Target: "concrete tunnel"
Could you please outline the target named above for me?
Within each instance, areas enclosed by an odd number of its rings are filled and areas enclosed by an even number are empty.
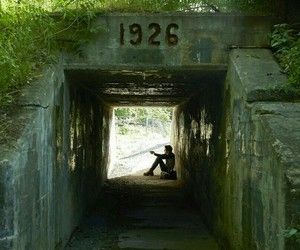
[[[85,198],[82,203],[83,209],[89,209],[94,206],[102,184],[102,180],[107,178],[107,173],[110,153],[109,139],[111,131],[112,111],[115,106],[163,106],[174,107],[172,134],[172,143],[174,147],[176,156],[176,168],[179,180],[184,175],[185,182],[190,184],[185,186],[191,189],[200,182],[206,190],[205,195],[208,195],[210,178],[208,168],[213,168],[219,155],[220,147],[219,141],[221,125],[224,84],[227,67],[191,67],[177,69],[151,70],[94,70],[78,69],[65,71],[67,90],[70,100],[70,142],[73,148],[74,158],[71,165],[74,169],[74,173],[80,171],[81,185],[77,188],[84,188],[75,193]],[[207,203],[203,209],[211,210],[212,204]]]
[[[207,167],[209,162],[214,160],[220,128],[222,108],[222,98],[226,71],[225,67],[202,69],[204,68],[196,68],[160,70],[116,70],[112,71],[98,70],[65,70],[66,82],[70,92],[70,101],[71,127],[74,149],[80,145],[81,154],[90,154],[86,159],[90,161],[83,163],[88,170],[87,185],[87,194],[95,194],[98,187],[97,183],[102,183],[94,177],[106,177],[108,165],[110,128],[112,120],[112,109],[116,106],[166,106],[175,108],[172,132],[173,142],[177,159],[177,170],[180,177],[187,174],[181,167],[187,165],[192,169],[198,164],[201,158],[203,170]],[[78,127],[85,130],[78,132]],[[77,151],[75,155],[80,155]]]
[[[94,206],[106,180],[110,152],[109,147],[113,106],[167,106],[174,107],[172,139],[176,157],[176,167],[179,177],[184,183],[184,190],[194,202],[193,206],[224,249],[270,249],[274,250],[299,249],[296,242],[283,236],[283,229],[292,228],[299,219],[298,155],[300,143],[297,143],[299,123],[298,103],[289,102],[274,88],[283,86],[286,80],[268,48],[269,44],[269,32],[273,22],[271,18],[233,15],[187,14],[122,14],[100,15],[94,23],[103,29],[83,47],[81,56],[62,53],[56,65],[49,67],[40,79],[24,90],[19,101],[21,112],[16,112],[8,123],[15,124],[19,132],[11,136],[10,142],[0,147],[0,249],[63,249],[86,212]],[[128,32],[133,23],[142,30],[144,38],[152,35],[152,22],[163,32],[155,39],[161,43],[149,44],[148,39],[138,40],[138,44],[131,42],[134,34]],[[170,44],[163,33],[173,26],[171,36],[176,35],[179,39],[177,44]]]

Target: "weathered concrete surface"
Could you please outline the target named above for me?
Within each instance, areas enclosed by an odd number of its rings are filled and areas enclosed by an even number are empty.
[[[222,81],[217,84],[213,84],[207,83],[204,89],[196,94],[186,102],[176,106],[173,117],[172,138],[172,144],[174,145],[176,158],[176,168],[179,176],[183,179],[185,184],[186,194],[191,200],[195,200],[204,216],[203,219],[209,225],[214,225],[217,214],[216,210],[220,201],[215,195],[220,193],[218,187],[214,185],[215,180],[214,171],[217,163],[218,157],[222,152],[219,151],[219,145],[220,125],[222,114],[222,95],[223,83]],[[221,234],[216,234],[219,240],[222,236]],[[220,240],[221,244],[225,243]]]
[[[188,184],[188,189],[199,203],[207,223],[213,226],[214,230],[227,249],[300,249],[293,238],[289,240],[285,239],[283,235],[285,229],[296,227],[299,223],[299,189],[300,117],[300,103],[293,103],[268,101],[284,99],[284,95],[273,89],[283,85],[286,80],[269,51],[258,49],[256,50],[235,50],[231,53],[223,100],[213,99],[217,102],[222,101],[222,105],[214,105],[219,108],[220,116],[213,116],[217,120],[211,119],[212,112],[208,112],[211,103],[209,95],[205,94],[202,101],[191,99],[187,104],[178,106],[175,115],[176,119],[174,141],[177,141],[176,148],[178,159],[178,167],[182,167],[181,174]]]
[[[96,69],[92,70],[82,69],[66,70],[66,76],[68,80],[74,84],[77,84],[93,90],[94,93],[98,95],[109,105],[114,106],[129,105],[152,106],[173,106],[185,101],[191,96],[205,89],[207,84],[214,85],[224,80],[226,73],[226,67],[221,66],[217,67],[203,66],[195,67],[171,67],[161,70],[156,69],[150,70],[126,70],[116,69],[112,70]]]
[[[106,170],[103,166],[107,166],[108,156],[108,140],[111,115],[111,110],[103,105],[97,97],[75,87],[70,91],[70,84],[65,81],[61,64],[48,70],[43,77],[23,92],[19,102],[17,114],[12,114],[12,126],[16,126],[14,134],[7,134],[10,142],[5,144],[1,144],[0,157],[0,249],[58,249],[64,246],[81,217],[86,207],[92,203],[106,175]]]
[[[90,68],[102,66],[119,67],[140,67],[151,68],[208,64],[214,65],[227,64],[229,49],[231,47],[269,47],[269,34],[274,21],[271,17],[255,16],[249,16],[218,14],[193,14],[189,13],[151,14],[114,14],[100,15],[95,22],[93,29],[95,33],[91,42],[87,45],[82,46],[81,58],[69,57],[66,61],[68,68]],[[157,33],[152,44],[149,38],[154,34],[155,28],[148,28],[151,24],[157,27]],[[168,41],[173,39],[177,35],[178,42],[172,45]],[[170,31],[171,36],[167,34],[168,25],[175,25]],[[120,25],[123,25],[124,33],[121,32]],[[138,35],[141,29],[141,35]]]
[[[244,50],[235,50],[231,55],[229,63],[232,67],[229,67],[227,75],[231,78],[235,88],[235,93],[239,95],[241,99],[247,102],[268,101],[284,101],[287,97],[283,91],[279,90],[286,82],[286,78],[279,66],[276,64],[271,51],[262,49],[246,49]]]
[[[97,206],[85,219],[71,239],[66,249],[168,249],[215,250],[219,249],[216,242],[202,222],[202,217],[198,210],[193,206],[191,201],[187,201],[183,194],[180,181],[164,180],[159,179],[159,175],[148,177],[142,176],[142,171],[138,175],[128,176],[108,180],[104,188],[101,196],[97,201]]]
[[[257,175],[255,180],[262,192],[261,196],[265,203],[263,203],[264,207],[263,220],[265,224],[263,229],[267,235],[270,230],[272,235],[271,241],[278,241],[284,240],[280,234],[277,240],[276,233],[282,233],[282,228],[286,229],[297,228],[300,224],[300,167],[300,103],[257,103],[253,108],[252,112],[256,131],[254,141],[254,151],[257,161],[252,164],[253,168],[262,173],[261,175]],[[295,235],[294,237],[285,239],[285,249],[300,249],[300,243],[295,241]],[[270,173],[272,177],[267,177]],[[265,201],[269,198],[269,202]],[[267,171],[269,166],[270,171]],[[279,180],[275,181],[276,177]]]
[[[265,95],[255,94],[266,92],[261,90],[282,86],[286,81],[285,77],[280,74],[280,70],[269,52],[257,50],[243,51],[238,50],[232,53],[230,66],[228,74],[225,99],[229,99],[226,115],[226,154],[226,180],[224,184],[224,196],[227,200],[224,204],[224,214],[225,228],[232,228],[227,232],[234,248],[249,246],[256,249],[296,249],[300,246],[291,247],[290,242],[285,242],[282,230],[297,226],[299,219],[299,207],[297,207],[297,176],[299,176],[299,129],[300,121],[299,117],[300,103],[272,102],[260,102],[266,100],[270,100],[270,94]],[[261,91],[257,91],[258,87]]]
[[[55,70],[45,73],[45,79],[41,80],[43,87],[37,85],[32,87],[23,97],[20,104],[25,106],[18,108],[22,111],[15,115],[13,114],[11,126],[16,126],[16,134],[6,134],[9,138],[9,143],[1,145],[0,155],[1,182],[2,186],[0,192],[4,194],[4,203],[1,202],[0,219],[1,217],[1,238],[0,243],[1,249],[21,249],[30,248],[31,244],[46,248],[51,246],[54,247],[54,240],[50,243],[47,236],[53,234],[49,222],[54,224],[53,217],[54,213],[52,191],[52,183],[54,156],[53,142],[54,142],[52,123],[52,118],[53,114],[50,105],[52,106],[57,97],[61,87],[59,83],[62,81],[61,71],[53,73]],[[27,95],[30,91],[30,97]]]

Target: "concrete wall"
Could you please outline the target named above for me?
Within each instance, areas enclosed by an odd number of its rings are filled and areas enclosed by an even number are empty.
[[[182,66],[213,65],[222,65],[227,64],[229,51],[229,47],[233,46],[238,47],[252,46],[257,47],[267,47],[269,44],[269,35],[273,22],[272,18],[264,16],[249,16],[222,14],[194,14],[176,13],[164,14],[160,13],[152,14],[113,13],[113,14],[100,15],[93,24],[93,31],[92,38],[89,43],[82,46],[80,57],[69,57],[66,61],[67,67],[76,68],[95,68],[99,67],[113,69],[117,67],[143,67],[150,68]],[[154,34],[156,28],[149,26],[152,24],[156,24],[157,37],[155,34],[154,43],[149,42],[149,38]],[[169,45],[168,40],[177,35],[178,43]],[[178,26],[170,29],[171,36],[166,35],[169,24]],[[120,25],[123,25],[124,32],[122,34]]]
[[[251,50],[249,51],[237,51],[232,54],[226,87],[227,93],[225,99],[230,99],[226,115],[226,163],[226,170],[223,195],[225,198],[222,223],[227,230],[227,236],[234,249],[246,248],[253,249],[298,249],[300,245],[294,246],[283,237],[284,230],[299,225],[299,202],[296,198],[299,191],[297,176],[300,172],[299,165],[300,161],[299,154],[300,146],[299,129],[300,121],[299,117],[300,107],[299,103],[282,102],[279,93],[273,89],[284,84],[286,80],[271,55],[267,51]]]
[[[174,146],[176,158],[176,167],[178,174],[185,182],[186,193],[202,203],[200,207],[205,214],[209,222],[213,220],[215,204],[215,200],[210,198],[216,191],[213,185],[214,181],[213,170],[216,164],[216,157],[218,154],[218,145],[220,130],[220,119],[222,112],[222,96],[223,82],[210,82],[203,85],[203,90],[186,102],[175,107],[174,111],[172,129],[172,143]]]
[[[0,157],[0,249],[59,249],[63,247],[78,224],[84,210],[92,203],[100,189],[103,180],[106,176],[106,167],[108,160],[108,139],[111,114],[111,110],[101,103],[96,97],[65,80],[61,64],[55,68],[49,69],[43,77],[25,91],[21,98],[15,114],[6,119],[15,128],[9,130],[7,134],[9,143],[1,144]]]
[[[205,93],[197,99],[192,99],[187,103],[177,107],[175,115],[176,120],[174,139],[178,141],[176,145],[176,153],[179,158],[177,167],[181,167],[182,176],[187,182],[187,190],[198,203],[206,221],[211,227],[226,249],[299,249],[299,245],[293,238],[289,239],[283,237],[284,230],[298,226],[300,217],[299,188],[300,139],[299,134],[300,121],[299,116],[300,104],[280,101],[283,97],[275,88],[282,85],[286,80],[269,51],[258,48],[258,50],[236,50],[231,53],[227,78],[224,87],[224,98],[215,98],[210,94]],[[214,129],[211,135],[208,140],[206,135],[212,125]],[[220,108],[218,117],[214,111],[211,107]]]

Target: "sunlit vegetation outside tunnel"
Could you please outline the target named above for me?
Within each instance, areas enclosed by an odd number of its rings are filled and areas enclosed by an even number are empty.
[[[144,170],[150,167],[154,160],[154,156],[149,154],[150,149],[160,153],[164,153],[164,145],[170,144],[172,114],[173,110],[172,108],[154,107],[120,107],[118,108],[114,108],[114,116],[111,137],[111,160],[108,172],[108,178],[123,176],[132,174],[140,170]]]

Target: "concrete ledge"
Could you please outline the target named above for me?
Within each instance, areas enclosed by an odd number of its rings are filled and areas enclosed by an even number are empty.
[[[247,102],[268,101],[289,101],[295,99],[300,99],[300,95],[299,93],[291,97],[291,95],[283,90],[283,86],[287,85],[287,80],[286,76],[282,71],[272,55],[271,51],[264,49],[236,49],[231,52],[230,59],[231,66],[230,67],[229,72],[236,80],[231,83],[237,86],[234,86],[243,92]]]
[[[225,100],[227,104],[226,115],[225,149],[226,173],[224,177],[224,197],[225,215],[220,227],[226,228],[225,237],[233,249],[289,249],[299,249],[299,245],[295,240],[283,238],[284,230],[298,226],[300,222],[300,126],[300,103],[284,102],[287,97],[279,91],[286,83],[286,79],[269,50],[261,49],[238,49],[231,52],[229,68],[227,76]]]
[[[15,240],[16,236],[14,235],[10,235],[12,236],[3,237],[5,238],[0,238],[0,249],[3,250],[9,250],[13,249],[13,240]]]
[[[277,153],[280,161],[283,166],[287,183],[287,191],[296,199],[300,198],[300,103],[286,103],[281,102],[277,103],[256,103],[253,107],[252,113],[259,119],[268,130],[269,135],[273,138],[272,146]],[[299,215],[300,213],[300,200],[299,201]]]

